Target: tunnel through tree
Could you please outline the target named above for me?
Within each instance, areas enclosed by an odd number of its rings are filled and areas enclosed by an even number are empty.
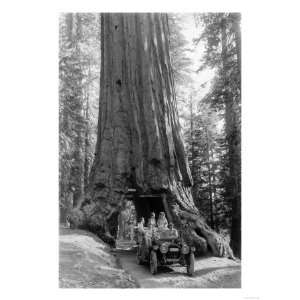
[[[143,217],[146,222],[150,217],[151,213],[154,212],[157,220],[158,216],[160,212],[164,212],[169,222],[173,221],[172,220],[171,215],[169,212],[168,208],[165,203],[164,205],[165,194],[148,194],[144,195],[138,195],[134,196],[134,200],[133,201],[137,212],[137,216],[138,220]]]

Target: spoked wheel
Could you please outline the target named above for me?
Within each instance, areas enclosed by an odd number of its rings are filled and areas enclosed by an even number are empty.
[[[194,276],[194,267],[195,259],[194,254],[192,251],[189,256],[187,268],[187,272],[189,276]]]
[[[138,245],[136,256],[136,261],[138,265],[141,265],[142,264],[141,253],[140,247]]]
[[[150,271],[152,275],[156,274],[157,272],[157,265],[158,267],[157,260],[157,255],[155,251],[151,251],[150,256]]]

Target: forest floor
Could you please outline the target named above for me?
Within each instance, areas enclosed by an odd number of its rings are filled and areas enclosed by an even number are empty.
[[[153,276],[149,270],[149,266],[145,265],[137,265],[134,249],[120,247],[116,252],[120,260],[123,269],[130,273],[134,279],[138,282],[139,286],[143,288],[241,288],[241,265],[240,261],[234,261],[229,259],[209,256],[200,258],[196,258],[195,265],[195,273],[194,277],[189,277],[186,273],[186,267],[160,267],[157,274]]]
[[[241,288],[241,265],[239,261],[235,261],[224,258],[210,257],[197,258],[195,262],[195,276],[191,277],[187,276],[185,267],[160,267],[156,276],[152,276],[147,265],[137,265],[135,258],[135,250],[130,243],[124,243],[113,251],[101,240],[94,235],[86,231],[61,228],[59,239],[59,287],[64,288],[172,288]]]

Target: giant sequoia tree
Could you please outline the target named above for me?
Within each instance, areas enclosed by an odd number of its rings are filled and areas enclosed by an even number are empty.
[[[228,244],[205,223],[194,203],[191,192],[192,180],[185,153],[178,119],[169,51],[168,21],[166,14],[103,14],[101,22],[101,64],[100,103],[96,152],[90,176],[90,200],[83,203],[82,208],[86,215],[86,221],[89,227],[97,231],[103,238],[114,236],[117,217],[125,198],[131,196],[139,216],[149,217],[149,210],[165,211],[169,219],[179,226],[181,219],[186,219],[191,225],[191,235],[198,247],[204,251],[208,246],[216,256],[232,256],[232,252]]]

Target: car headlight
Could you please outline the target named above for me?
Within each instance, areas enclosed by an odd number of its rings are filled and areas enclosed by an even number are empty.
[[[162,253],[167,253],[168,251],[168,245],[165,243],[163,243],[160,247],[161,254]]]
[[[185,244],[183,245],[181,250],[183,254],[188,254],[189,252],[189,246]]]

